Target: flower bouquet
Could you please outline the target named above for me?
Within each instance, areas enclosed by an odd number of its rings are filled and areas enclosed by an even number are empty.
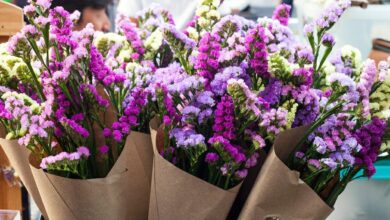
[[[154,115],[154,103],[150,95],[151,77],[157,67],[164,65],[164,60],[159,58],[160,50],[164,50],[164,45],[156,45],[150,30],[145,27],[137,27],[124,17],[118,18],[118,33],[102,34],[95,33],[91,24],[81,31],[72,31],[73,24],[78,20],[79,12],[70,14],[61,7],[50,8],[50,1],[33,1],[23,9],[30,24],[26,26],[7,43],[7,51],[2,50],[0,58],[1,81],[0,94],[0,120],[6,132],[5,138],[1,140],[1,145],[13,150],[7,155],[16,163],[22,165],[20,170],[16,167],[27,187],[33,195],[45,217],[59,219],[146,219],[148,212],[153,152],[149,132],[149,121]],[[31,152],[30,161],[26,149]],[[165,22],[163,17],[155,19]]]
[[[158,108],[156,120],[150,125],[155,154],[153,170],[149,215],[149,219],[225,219],[241,185],[248,173],[258,162],[260,151],[267,146],[271,146],[279,133],[290,128],[312,123],[319,112],[317,90],[311,89],[313,68],[310,64],[314,61],[314,56],[309,49],[297,43],[287,25],[289,10],[287,6],[275,12],[275,19],[262,19],[257,23],[250,21],[238,16],[226,16],[221,18],[217,11],[219,1],[204,0],[200,3],[195,16],[183,33],[170,24],[164,24],[159,27],[165,42],[169,45],[174,61],[167,67],[157,69],[155,74],[166,73],[161,88],[155,87],[155,92]]]
[[[324,219],[331,213],[338,196],[342,193],[349,182],[357,178],[364,177],[370,178],[375,172],[374,162],[386,158],[385,150],[387,151],[389,107],[387,101],[389,97],[388,84],[389,78],[388,62],[382,61],[377,69],[374,60],[361,61],[360,52],[356,49],[346,45],[339,51],[330,55],[334,44],[334,39],[328,32],[346,8],[350,5],[350,1],[339,1],[325,11],[322,16],[305,27],[305,32],[311,47],[313,56],[313,82],[312,86],[315,91],[315,102],[308,103],[313,110],[314,118],[311,122],[284,132],[278,136],[270,153],[259,175],[239,219],[281,218],[298,219]]]

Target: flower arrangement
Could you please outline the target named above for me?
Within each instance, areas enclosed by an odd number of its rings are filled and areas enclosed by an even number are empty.
[[[152,110],[152,102],[148,102],[151,93],[148,89],[154,69],[159,66],[156,62],[163,65],[162,59],[156,58],[159,54],[158,38],[157,34],[147,33],[152,36],[140,36],[141,30],[125,18],[118,19],[118,34],[112,33],[104,34],[95,33],[91,24],[79,32],[72,29],[80,14],[76,11],[71,15],[61,7],[50,9],[51,1],[33,1],[23,9],[30,24],[25,26],[20,32],[11,38],[7,45],[7,51],[3,50],[0,60],[1,78],[1,122],[7,132],[6,139],[17,139],[19,143],[29,149],[41,161],[40,167],[50,173],[66,177],[84,179],[105,177],[113,166],[124,147],[127,137],[132,130],[148,133],[149,120],[153,117]]]
[[[196,89],[182,90],[177,93],[168,92],[159,99],[167,106],[157,113],[164,126],[164,146],[160,153],[165,158],[180,168],[214,185],[227,189],[236,186],[246,177],[249,169],[257,164],[260,149],[272,145],[274,139],[281,131],[298,126],[312,123],[320,113],[318,90],[313,88],[315,70],[312,65],[319,53],[313,54],[310,49],[298,43],[287,26],[290,7],[284,4],[275,12],[274,19],[262,18],[256,23],[237,16],[226,16],[222,18],[213,10],[219,6],[219,1],[202,1],[195,17],[184,32],[178,31],[170,24],[160,26],[165,41],[170,47],[176,62],[167,67],[156,71],[183,72],[191,79],[191,85],[202,85]],[[163,93],[170,88],[161,88]]]

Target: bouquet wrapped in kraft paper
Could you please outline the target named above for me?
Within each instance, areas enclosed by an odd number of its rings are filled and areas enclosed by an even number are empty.
[[[47,209],[47,215],[49,219],[56,219],[60,220],[77,219],[93,220],[98,219],[147,219],[148,214],[150,187],[152,164],[152,151],[150,135],[137,132],[131,132],[127,139],[123,150],[115,164],[106,177],[93,179],[82,180],[66,178],[48,173],[39,168],[32,158],[30,158],[31,171],[37,186],[44,205]]]
[[[177,167],[165,159],[158,153],[157,144],[160,140],[157,136],[161,136],[157,131],[157,127],[155,123],[151,123],[151,132],[154,154],[152,179],[151,188],[149,212],[149,220],[189,219],[210,220],[226,219],[227,216],[241,185],[238,185],[228,190],[224,190],[186,172]]]
[[[285,163],[288,157],[295,147],[299,140],[304,134],[308,127],[305,126],[289,130],[282,133],[277,137],[271,150],[261,170],[239,217],[242,220],[269,219],[300,219],[315,220],[324,219],[332,213],[333,209],[326,204],[308,185],[299,178],[299,172],[290,169]]]

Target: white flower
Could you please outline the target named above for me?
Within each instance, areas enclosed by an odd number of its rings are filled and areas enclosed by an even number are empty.
[[[360,63],[362,58],[360,51],[356,48],[350,45],[346,45],[341,48],[342,57],[351,57],[355,63]]]
[[[157,30],[152,33],[145,41],[144,43],[145,47],[152,50],[153,51],[157,51],[160,47],[162,45],[163,39],[163,35],[161,31],[157,29]]]

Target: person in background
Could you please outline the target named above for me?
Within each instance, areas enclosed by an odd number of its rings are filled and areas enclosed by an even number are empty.
[[[95,30],[100,31],[110,31],[111,24],[107,12],[107,6],[112,1],[108,0],[53,0],[52,3],[51,8],[58,6],[62,6],[65,9],[71,13],[76,10],[80,11],[81,14],[79,22],[74,29],[81,29],[87,25],[85,24],[92,23],[94,26]],[[27,0],[14,0],[15,4],[22,8],[27,4]]]

